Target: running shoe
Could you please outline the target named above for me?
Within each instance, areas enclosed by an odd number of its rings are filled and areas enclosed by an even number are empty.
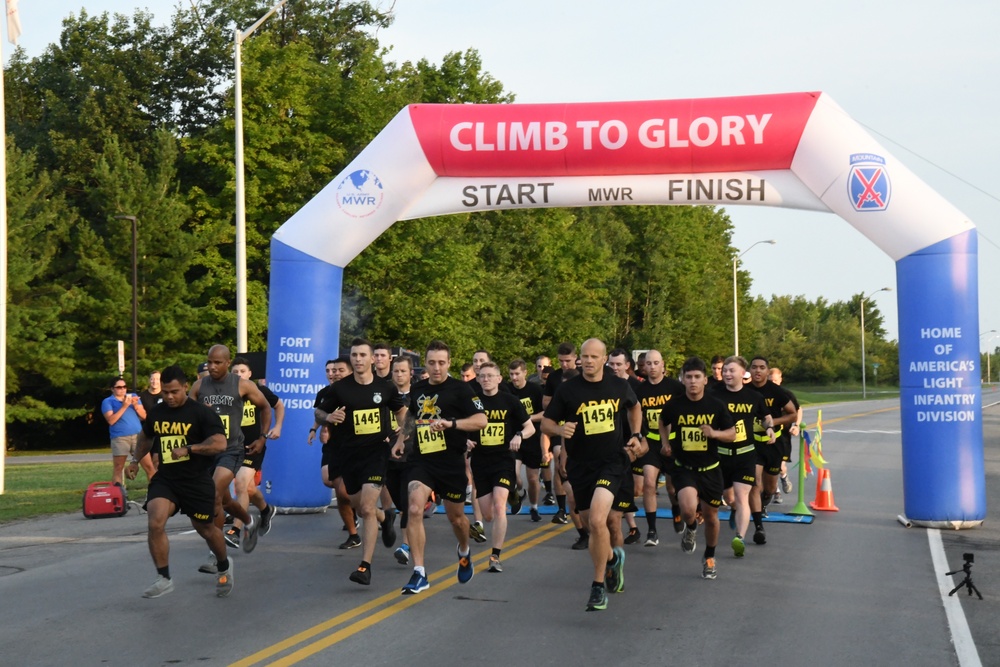
[[[775,493],[772,498],[771,503],[777,505],[777,504],[781,504],[783,503],[782,494],[779,492],[775,492]]]
[[[678,511],[674,511],[673,514],[673,525],[675,533],[679,533],[683,532],[684,528],[683,520]]]
[[[512,515],[518,515],[522,508],[524,495],[522,495],[523,491],[520,489],[515,489],[512,494],[510,494],[508,499],[510,504]]]
[[[224,521],[224,525],[232,525],[234,520],[233,516],[227,512],[225,515]]]
[[[586,611],[606,610],[608,601],[606,591],[604,585],[592,585],[591,590],[590,597],[587,604]]]
[[[560,509],[559,508],[550,523],[556,524],[560,524],[564,525],[569,523],[569,520],[564,510]]]
[[[482,522],[476,521],[470,524],[470,537],[478,543],[483,543],[487,540]]]
[[[614,572],[615,585],[613,589],[609,584],[608,591],[616,593],[620,593],[624,591],[624,567],[626,556],[624,549],[621,547],[615,547],[613,550],[614,558],[613,556],[612,568]]]
[[[240,544],[242,549],[245,553],[249,553],[253,551],[257,545],[259,522],[255,519],[253,511],[250,511],[251,522],[244,527],[244,533],[241,539]]]
[[[735,558],[742,558],[745,553],[745,544],[743,538],[737,534],[732,540],[731,544],[734,554]]]
[[[488,572],[500,573],[504,571],[499,556],[491,554],[489,558],[489,565]]]
[[[639,542],[640,538],[640,530],[636,527],[631,527],[627,535],[624,539],[624,544],[629,545]]]
[[[790,494],[793,489],[793,485],[791,481],[787,475],[780,476],[780,484],[782,493],[786,494]]]
[[[212,574],[216,574],[218,571],[217,564],[217,560],[214,554],[210,552],[207,562],[201,565],[197,570],[202,573]]]
[[[428,500],[425,505],[424,512],[424,518],[429,520],[434,513],[436,506],[434,502],[430,500]]]
[[[696,548],[696,543],[697,529],[692,529],[685,527],[682,537],[681,544],[682,551],[685,553],[693,553]]]
[[[402,587],[401,592],[404,595],[411,595],[426,591],[429,587],[429,583],[427,577],[415,571],[414,571],[408,583]]]
[[[711,557],[703,559],[703,570],[702,577],[705,579],[711,579],[713,580],[717,578],[717,571],[714,557]]]
[[[370,568],[361,565],[349,575],[349,579],[353,582],[363,585],[370,585],[371,581],[371,575]]]
[[[472,561],[471,550],[470,553],[464,556],[460,554],[458,556],[458,566],[457,577],[460,584],[468,583],[474,577],[474,569]]]
[[[234,527],[230,527],[224,534],[224,538],[227,546],[237,550],[240,546],[240,530]]]
[[[396,515],[395,511],[391,509],[387,509],[384,513],[385,517],[381,525],[383,543],[386,548],[390,548],[395,545],[396,537],[396,532],[394,526]]]
[[[552,493],[547,493],[543,500],[543,504],[547,506],[551,506],[556,504],[556,500]]]
[[[762,527],[755,530],[753,537],[754,543],[758,545],[762,545],[766,544],[766,536],[765,531],[763,527]]]
[[[272,505],[268,504],[261,514],[259,532],[259,536],[264,536],[268,534],[272,526],[272,520],[276,513],[276,507]]]
[[[171,579],[158,574],[156,581],[148,588],[144,591],[143,596],[145,598],[157,598],[174,591],[174,585]]]
[[[541,517],[537,509],[538,508],[531,508],[530,511],[531,522],[541,522]]]
[[[650,547],[656,546],[659,544],[658,535],[655,530],[648,531],[646,540],[643,546]]]
[[[233,559],[229,559],[229,566],[226,571],[217,573],[217,578],[216,593],[218,597],[228,597],[232,591],[234,583],[234,563]]]
[[[395,550],[394,555],[398,563],[402,565],[407,565],[410,560],[410,550],[408,544],[405,543]]]
[[[589,547],[589,535],[583,535],[570,547],[574,550],[587,550]]]
[[[613,552],[612,559],[606,563],[604,584],[607,591],[612,593],[617,592],[617,574],[615,566],[618,557],[617,553]]]
[[[338,548],[343,550],[355,548],[361,546],[361,538],[356,534],[348,536],[344,543],[340,544]]]

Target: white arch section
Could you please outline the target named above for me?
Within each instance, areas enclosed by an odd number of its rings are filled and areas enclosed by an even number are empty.
[[[269,383],[289,406],[290,432],[305,432],[312,423],[311,399],[324,384],[322,361],[337,354],[342,268],[396,221],[444,214],[499,209],[619,205],[755,205],[834,212],[897,261],[905,513],[923,525],[958,527],[977,525],[985,518],[985,478],[982,447],[975,229],[970,220],[921,181],[822,92],[741,97],[611,103],[500,105],[412,105],[403,109],[342,173],[284,224],[273,236],[268,367]],[[293,446],[266,459],[264,477],[280,507],[325,507],[330,491],[312,482],[320,454]],[[321,294],[327,307],[317,309],[314,297]]]

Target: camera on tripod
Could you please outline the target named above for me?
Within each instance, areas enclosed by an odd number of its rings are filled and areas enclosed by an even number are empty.
[[[964,562],[963,569],[945,573],[947,577],[962,572],[965,576],[963,580],[948,593],[949,597],[953,595],[962,588],[965,587],[970,597],[974,593],[981,601],[983,597],[973,583],[971,575],[971,570],[974,563],[974,554],[970,552],[962,553]]]

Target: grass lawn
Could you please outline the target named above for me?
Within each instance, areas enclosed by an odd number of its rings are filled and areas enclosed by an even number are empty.
[[[110,462],[82,463],[23,464],[5,467],[5,493],[0,496],[0,523],[50,514],[68,512],[82,512],[82,498],[87,486],[96,481],[107,481],[110,476]],[[145,497],[147,482],[145,476],[140,470],[136,480],[128,482],[127,487],[130,499],[139,499]]]

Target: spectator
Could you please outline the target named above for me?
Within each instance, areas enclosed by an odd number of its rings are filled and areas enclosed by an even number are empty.
[[[112,395],[104,399],[101,405],[101,411],[110,427],[110,441],[113,459],[113,483],[124,485],[124,470],[126,458],[135,454],[138,434],[142,428],[141,423],[146,417],[146,412],[137,394],[127,392],[127,382],[122,378],[115,378],[112,383]],[[139,461],[148,478],[152,477],[155,471],[150,457],[148,453]]]
[[[147,414],[150,412],[153,407],[163,401],[161,393],[161,388],[160,371],[154,371],[150,374],[147,388],[140,395],[140,399],[142,406]]]

